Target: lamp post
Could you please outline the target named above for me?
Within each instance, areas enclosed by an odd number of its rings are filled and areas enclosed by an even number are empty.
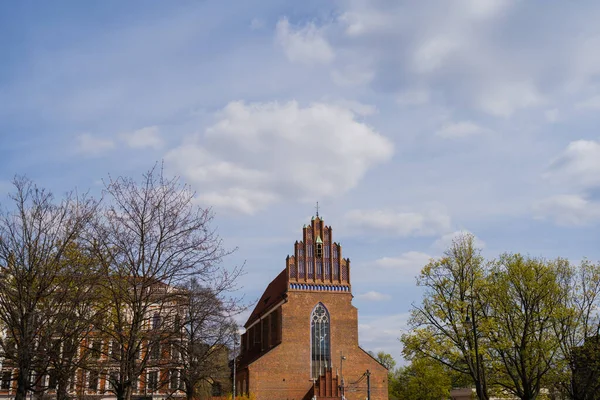
[[[237,336],[237,332],[234,332],[233,345],[233,379],[232,392],[233,390],[232,398],[235,400],[236,396],[236,354]]]
[[[341,383],[340,388],[341,386],[341,399],[343,400],[345,399],[344,392],[344,386],[343,367],[343,361],[347,359],[346,358],[343,354],[340,357],[340,369]]]

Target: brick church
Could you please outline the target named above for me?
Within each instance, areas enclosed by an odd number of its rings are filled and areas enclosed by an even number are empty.
[[[294,255],[286,257],[286,267],[267,287],[245,325],[246,330],[241,339],[241,351],[236,378],[237,394],[253,394],[257,400],[293,400],[332,399],[365,400],[370,387],[370,400],[388,400],[387,369],[358,345],[358,309],[352,305],[352,293],[350,277],[350,260],[342,258],[342,247],[333,241],[332,230],[318,215],[312,219],[310,226],[304,226],[302,240],[294,243]]]

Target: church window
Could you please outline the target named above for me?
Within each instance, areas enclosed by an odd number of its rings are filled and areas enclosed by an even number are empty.
[[[307,257],[313,257],[313,247],[310,243],[308,246],[307,244]]]
[[[317,258],[321,258],[323,253],[323,244],[321,243],[317,243],[316,246],[316,256]]]
[[[330,348],[330,319],[328,311],[322,303],[319,303],[314,309],[311,315],[311,372],[312,378],[317,378],[325,373],[325,368],[331,367]]]
[[[311,259],[309,260],[308,261],[308,278],[313,279],[314,277],[314,267],[313,260]]]
[[[329,258],[330,256],[330,248],[329,244],[326,244],[324,248],[324,256],[325,258]]]
[[[323,267],[322,260],[321,262],[320,260],[316,262],[317,270],[317,278],[322,279],[323,275]]]

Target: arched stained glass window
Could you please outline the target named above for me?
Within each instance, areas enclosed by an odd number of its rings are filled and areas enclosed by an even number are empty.
[[[330,347],[330,317],[328,311],[322,303],[319,303],[314,309],[311,315],[311,372],[312,378],[317,378],[323,374],[324,374],[326,368],[331,366]]]

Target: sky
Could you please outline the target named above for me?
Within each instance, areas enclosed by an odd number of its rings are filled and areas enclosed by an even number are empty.
[[[423,293],[414,278],[431,257],[439,257],[458,232],[472,232],[486,257],[491,259],[504,252],[519,252],[538,257],[600,260],[600,3],[596,1],[522,0],[365,0],[128,1],[53,1],[0,1],[0,199],[5,199],[15,175],[25,175],[59,195],[74,188],[99,193],[107,176],[138,176],[163,160],[168,175],[179,176],[197,192],[198,205],[214,209],[214,224],[228,248],[238,250],[223,263],[246,265],[238,293],[249,303],[257,300],[268,282],[279,273],[319,202],[320,214],[351,261],[354,302],[359,311],[359,342],[366,350],[387,352],[401,361],[400,335],[405,332],[411,305],[419,303]]]

